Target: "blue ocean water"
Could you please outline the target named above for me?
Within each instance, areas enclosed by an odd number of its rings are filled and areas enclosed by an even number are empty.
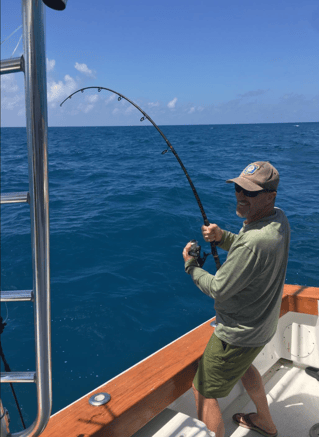
[[[160,154],[167,145],[152,125],[136,127],[81,127],[49,128],[49,163],[51,255],[53,403],[53,413],[62,408],[208,319],[214,316],[214,302],[198,290],[183,269],[182,249],[189,240],[195,238],[209,251],[201,236],[202,217],[188,182],[173,154]],[[276,204],[285,211],[291,226],[291,246],[286,283],[318,286],[319,211],[318,207],[319,175],[319,123],[285,124],[173,126],[162,126],[163,131],[177,151],[193,181],[210,221],[233,232],[238,232],[243,222],[235,215],[235,196],[232,184],[225,184],[225,180],[238,175],[245,166],[256,160],[269,160],[279,171],[281,177]],[[1,290],[32,289],[29,205],[4,205],[1,210]],[[2,341],[3,349],[12,371],[35,370],[32,303],[9,303],[1,306],[1,314],[7,322]],[[28,190],[26,131],[22,128],[1,128],[1,192]],[[27,426],[33,422],[36,412],[35,386],[29,384],[15,385]],[[9,387],[4,386],[1,397],[12,418],[11,432],[19,431],[21,426]],[[215,274],[214,260],[209,256],[204,267]],[[225,261],[226,253],[219,249],[220,260]]]

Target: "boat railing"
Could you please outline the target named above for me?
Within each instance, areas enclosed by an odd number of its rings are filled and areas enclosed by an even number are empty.
[[[37,417],[30,427],[17,433],[6,434],[12,436],[30,436],[35,437],[41,434],[49,421],[52,405],[51,349],[50,278],[49,209],[47,129],[48,131],[45,40],[44,27],[44,6],[42,0],[22,0],[23,37],[24,43],[24,55],[18,58],[1,61],[1,75],[24,71],[27,139],[28,148],[29,192],[8,193],[1,196],[1,204],[28,202],[30,206],[33,282],[33,290],[11,291],[1,291],[1,301],[32,301],[34,306],[35,346],[36,360],[35,371],[21,372],[1,372],[1,383],[35,383],[37,395]],[[64,9],[67,0],[45,0],[48,7],[60,10]]]

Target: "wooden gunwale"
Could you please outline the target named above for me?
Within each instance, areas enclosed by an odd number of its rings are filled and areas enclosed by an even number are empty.
[[[137,431],[190,388],[196,371],[198,361],[201,357],[208,341],[214,330],[210,325],[211,319],[128,370],[59,412],[52,416],[41,437],[56,437],[60,436],[75,437],[129,437]],[[299,312],[318,316],[319,288],[285,284],[283,294],[280,317],[289,312]],[[89,405],[88,400],[94,393],[107,392],[112,396],[110,402],[104,406],[96,407]]]

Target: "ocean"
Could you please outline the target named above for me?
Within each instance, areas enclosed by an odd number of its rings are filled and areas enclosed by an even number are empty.
[[[182,251],[188,240],[196,239],[205,251],[210,249],[201,236],[202,216],[184,173],[172,153],[160,154],[167,147],[159,133],[150,125],[127,127],[50,127],[48,131],[50,211],[53,413],[57,411],[215,315],[213,301],[198,290],[184,271]],[[285,211],[291,225],[291,243],[286,283],[318,287],[319,210],[318,205],[319,179],[319,123],[287,123],[283,124],[167,126],[161,128],[181,158],[197,190],[209,221],[233,232],[238,232],[243,222],[236,215],[234,184],[225,184],[226,179],[237,176],[249,163],[260,160],[271,162],[281,173],[276,205]],[[29,205],[23,204],[1,206],[1,290],[32,289]],[[1,313],[7,324],[2,337],[2,347],[12,371],[35,370],[33,318],[32,303],[2,303]],[[1,128],[1,192],[28,191],[26,132],[25,128]],[[14,384],[27,427],[34,421],[36,413],[36,397],[34,384]],[[11,433],[22,429],[9,386],[5,383],[0,396],[11,417]],[[210,255],[204,267],[213,274],[217,271]],[[226,253],[218,249],[221,262],[225,261]]]

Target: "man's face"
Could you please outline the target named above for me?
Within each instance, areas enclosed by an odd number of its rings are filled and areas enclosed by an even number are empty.
[[[237,201],[236,214],[241,218],[247,218],[246,223],[249,223],[259,218],[259,216],[262,216],[264,212],[268,211],[269,209],[273,207],[273,200],[277,193],[262,192],[255,197],[251,197],[245,196],[242,190],[239,192],[235,191]]]

